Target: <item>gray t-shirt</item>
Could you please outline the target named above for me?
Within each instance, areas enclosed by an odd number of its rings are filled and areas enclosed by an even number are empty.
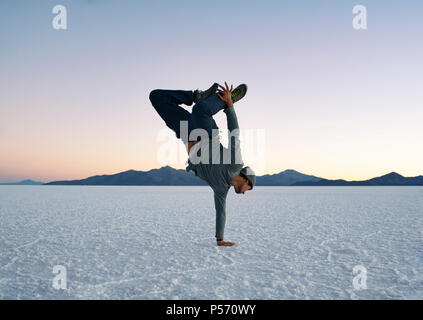
[[[223,238],[226,219],[226,198],[231,185],[229,184],[232,179],[239,174],[243,166],[240,147],[239,132],[239,128],[234,106],[223,109],[227,117],[227,125],[229,132],[228,148],[223,147],[218,139],[208,139],[202,140],[193,146],[190,151],[188,162],[187,171],[192,170],[198,177],[207,182],[214,192],[214,198],[216,213],[216,238]],[[198,163],[198,156],[201,155],[201,150],[205,150],[209,147],[208,161]],[[193,161],[193,156],[197,156],[197,160]]]

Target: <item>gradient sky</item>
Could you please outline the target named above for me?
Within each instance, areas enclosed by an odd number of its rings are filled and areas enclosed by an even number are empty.
[[[0,0],[0,182],[15,181],[28,178],[45,182],[60,179],[78,179],[97,174],[111,174],[130,169],[145,170],[160,167],[157,157],[157,134],[165,125],[150,105],[148,94],[154,88],[193,89],[207,87],[213,82],[248,83],[248,95],[236,107],[241,129],[266,129],[265,168],[257,174],[274,173],[291,168],[305,173],[333,179],[361,180],[395,171],[406,176],[423,175],[423,62],[423,1],[368,1],[220,1],[120,1],[90,0],[54,1]],[[357,31],[352,28],[352,8],[358,4],[366,5],[368,13],[368,30]],[[68,30],[54,30],[52,8],[59,4],[67,6]],[[220,127],[226,127],[225,114],[219,114],[216,119]],[[180,169],[185,164],[169,164]]]

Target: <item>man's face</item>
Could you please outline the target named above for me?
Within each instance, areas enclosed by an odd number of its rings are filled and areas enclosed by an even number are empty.
[[[239,194],[243,194],[247,191],[251,189],[251,186],[249,184],[247,179],[243,178],[242,180],[243,181],[238,184],[234,186],[235,192]]]

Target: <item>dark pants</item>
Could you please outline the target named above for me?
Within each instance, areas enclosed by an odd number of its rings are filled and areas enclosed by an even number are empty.
[[[217,112],[225,108],[226,104],[218,97],[216,93],[209,96],[209,97],[200,99],[192,108],[192,114],[180,106],[181,103],[190,106],[193,102],[193,91],[173,90],[167,90],[157,89],[152,91],[151,92],[149,97],[153,106],[169,128],[173,130],[178,138],[180,138],[185,142],[185,137],[181,137],[180,126],[181,121],[188,121],[188,137],[192,130],[200,128],[206,130],[211,138],[217,132],[212,129],[219,129],[213,117]]]

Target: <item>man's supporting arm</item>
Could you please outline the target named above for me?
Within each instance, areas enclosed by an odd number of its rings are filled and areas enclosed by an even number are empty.
[[[226,200],[227,192],[216,192],[215,190],[214,195],[215,204],[216,212],[216,235],[217,245],[220,246],[232,246],[236,243],[222,240],[224,239],[224,231],[226,219]]]
[[[226,200],[227,192],[222,192],[214,191],[214,198],[216,213],[216,239],[223,239],[224,237],[224,232],[226,220]]]

